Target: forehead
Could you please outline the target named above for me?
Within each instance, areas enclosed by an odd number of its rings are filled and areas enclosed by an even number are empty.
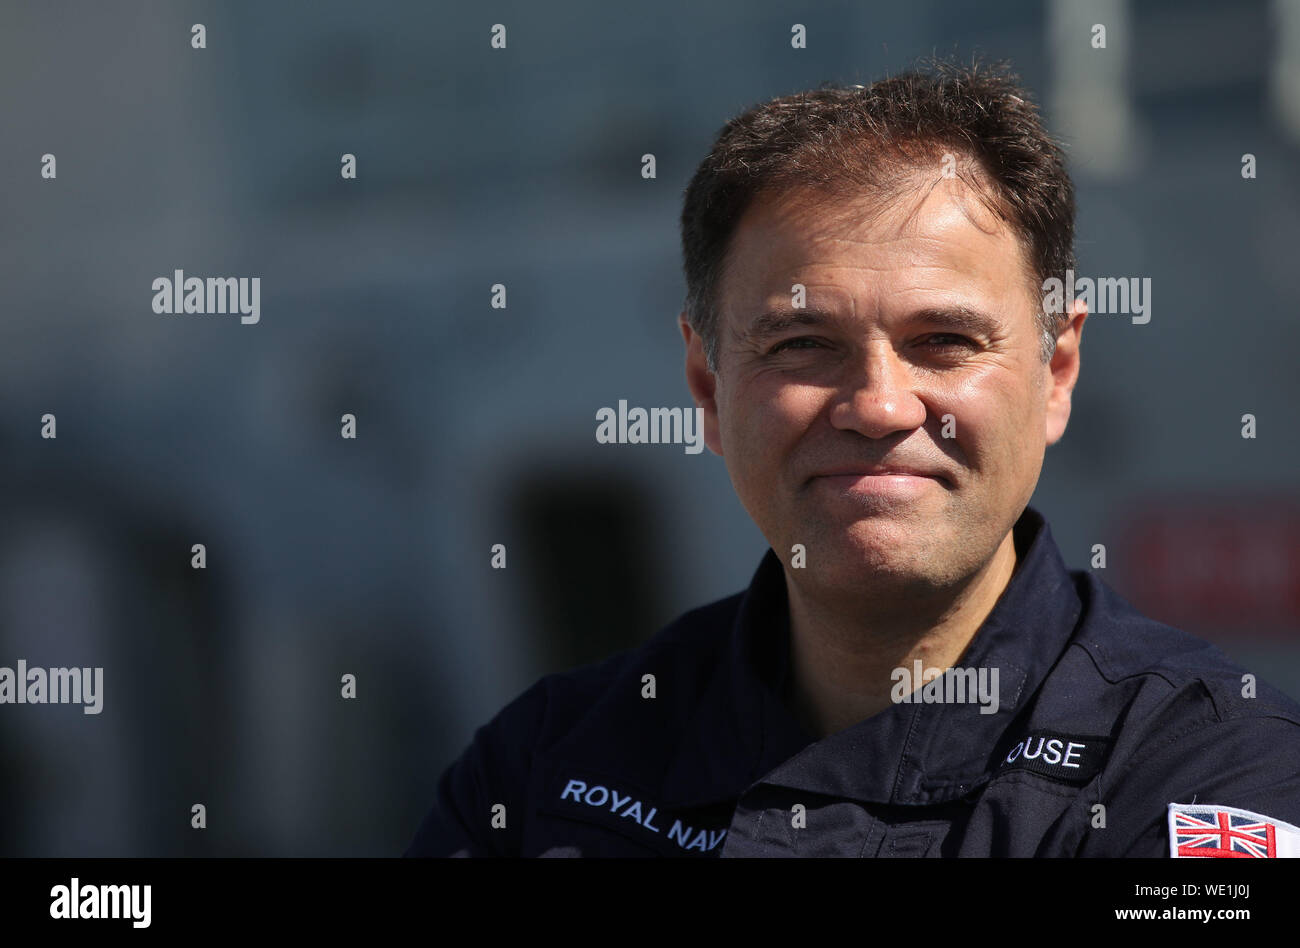
[[[720,296],[723,311],[743,320],[757,307],[790,297],[792,283],[805,283],[809,296],[851,295],[855,308],[885,312],[895,307],[961,300],[996,312],[1032,306],[1034,283],[1023,244],[1011,228],[984,205],[974,191],[958,178],[923,179],[918,176],[887,196],[839,196],[803,189],[757,196],[736,227],[729,247]]]

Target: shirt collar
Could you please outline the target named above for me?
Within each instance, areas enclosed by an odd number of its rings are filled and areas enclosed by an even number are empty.
[[[1013,528],[1018,557],[1014,575],[958,663],[964,668],[998,668],[999,702],[997,713],[982,714],[980,704],[898,703],[849,728],[816,742],[795,719],[779,697],[788,673],[789,624],[784,569],[776,554],[768,549],[742,599],[732,625],[728,648],[662,784],[665,805],[694,806],[740,796],[752,783],[761,782],[867,802],[905,804],[935,803],[957,798],[986,781],[999,743],[1067,646],[1083,606],[1042,514],[1027,507]]]

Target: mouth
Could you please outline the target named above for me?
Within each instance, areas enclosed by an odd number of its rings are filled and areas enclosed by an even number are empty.
[[[931,484],[937,484],[946,488],[952,485],[941,475],[906,467],[882,465],[838,469],[822,472],[809,479],[809,483],[841,494],[884,497],[906,497],[916,495],[929,489]]]
[[[948,480],[942,475],[932,472],[904,466],[880,465],[862,465],[827,470],[811,476],[810,480],[842,481],[846,482],[867,479],[910,478],[932,480],[948,485]]]

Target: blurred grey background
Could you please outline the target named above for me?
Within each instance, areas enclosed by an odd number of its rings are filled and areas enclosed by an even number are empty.
[[[1064,442],[1050,450],[1036,498],[1072,568],[1088,568],[1094,543],[1107,546],[1106,579],[1154,616],[1210,638],[1272,683],[1300,697],[1300,550],[1296,266],[1300,235],[1300,3],[1228,2],[663,2],[616,10],[603,3],[47,3],[7,1],[0,13],[0,206],[5,317],[0,322],[0,664],[104,666],[104,712],[85,716],[77,706],[0,706],[0,853],[11,855],[399,855],[431,802],[436,778],[480,725],[535,679],[640,642],[680,612],[744,588],[767,545],[736,500],[722,460],[674,445],[597,445],[595,412],[605,405],[690,406],[676,321],[683,295],[677,224],[683,189],[723,123],[749,104],[830,81],[865,84],[931,53],[1010,59],[1067,145],[1078,190],[1080,275],[1151,277],[1151,322],[1097,315],[1088,320],[1074,414]],[[261,277],[261,321],[153,314],[151,280],[172,274]],[[190,829],[191,804],[206,804],[208,829]],[[192,543],[207,545],[207,570],[190,569]],[[341,154],[357,155],[358,179],[340,178]],[[339,437],[342,413],[357,415],[357,440]],[[508,569],[490,569],[492,544],[507,545]],[[39,437],[44,413],[57,415],[57,440]],[[1091,48],[1091,24],[1107,25],[1107,49]],[[508,308],[489,306],[494,283],[508,286]],[[357,700],[340,698],[342,675],[357,676]],[[791,49],[792,24],[807,27],[808,49]],[[57,180],[39,176],[44,153],[57,156]],[[1257,416],[1258,438],[1240,437],[1242,414]],[[193,23],[206,25],[207,49],[190,48]],[[506,25],[507,49],[489,47],[494,23]],[[656,155],[657,179],[641,178],[642,154]],[[1258,179],[1241,178],[1244,153],[1256,155]]]

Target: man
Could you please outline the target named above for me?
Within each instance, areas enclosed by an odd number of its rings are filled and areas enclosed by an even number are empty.
[[[440,781],[435,803],[408,855],[1278,856],[1300,853],[1300,706],[1247,675],[1205,642],[1141,616],[1091,572],[1068,572],[1042,517],[1029,506],[1047,447],[1064,435],[1079,367],[1084,306],[1056,311],[1042,289],[1073,266],[1074,193],[1059,150],[1009,73],[938,65],[861,88],[825,89],[768,102],[729,122],[689,186],[682,218],[688,301],[680,319],[689,388],[703,412],[706,444],[724,459],[739,498],[771,545],[746,592],[685,614],[645,645],[596,665],[544,678],[491,721]]]

